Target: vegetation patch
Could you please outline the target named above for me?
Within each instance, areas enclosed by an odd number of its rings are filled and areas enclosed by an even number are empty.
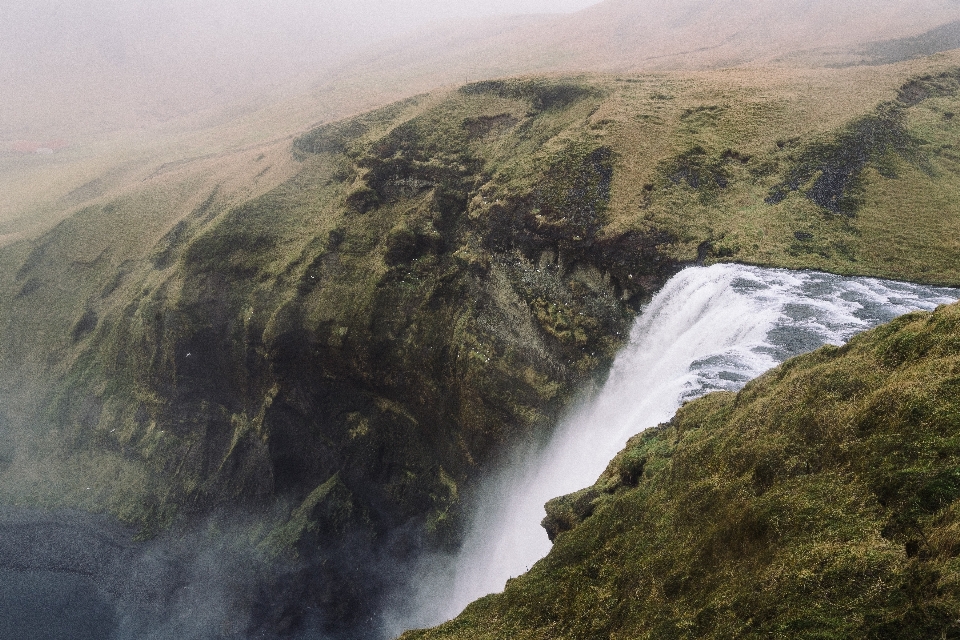
[[[926,56],[945,51],[960,48],[960,20],[936,28],[917,36],[878,42],[868,44],[858,52],[867,59],[860,64],[880,65]]]
[[[532,109],[539,112],[565,108],[582,99],[599,96],[597,88],[582,84],[564,81],[553,81],[542,79],[531,79],[527,80],[491,80],[477,82],[465,85],[458,90],[465,95],[491,94],[503,97],[528,100]]]
[[[783,201],[790,191],[804,190],[804,195],[817,205],[831,213],[854,217],[860,204],[859,197],[863,189],[861,175],[869,163],[873,164],[884,177],[897,177],[890,164],[884,162],[889,154],[896,154],[915,163],[923,162],[918,155],[919,143],[906,132],[901,111],[890,104],[874,113],[851,124],[832,141],[813,145],[800,154],[784,181],[772,189],[765,201],[769,204],[777,204]]]
[[[351,144],[378,127],[399,117],[407,110],[417,105],[421,97],[412,97],[351,119],[325,124],[295,139],[293,145],[294,150],[303,154],[342,153],[348,151]]]
[[[4,447],[1,483],[5,502],[110,511],[149,537],[175,524],[189,525],[226,506],[271,513],[251,525],[250,539],[270,539],[271,552],[304,568],[264,588],[257,605],[270,612],[248,636],[292,628],[315,608],[327,612],[330,634],[360,629],[397,584],[380,570],[383,558],[399,566],[423,552],[457,547],[463,532],[463,496],[515,441],[544,439],[578,388],[603,375],[644,301],[684,264],[724,260],[960,285],[960,168],[955,74],[941,68],[910,80],[901,69],[876,70],[886,93],[835,71],[824,72],[822,94],[807,95],[808,77],[758,81],[756,77],[658,75],[627,83],[604,77],[499,79],[416,98],[304,133],[292,146],[298,170],[272,190],[234,202],[216,181],[182,184],[178,208],[164,208],[174,196],[150,188],[81,209],[41,237],[0,250],[1,418],[19,438]],[[561,501],[550,507],[558,546],[602,515],[611,495],[627,494],[666,466],[667,441],[655,440],[617,470],[618,489]],[[777,533],[757,504],[738,519],[722,518],[699,562],[727,562],[726,538],[739,535],[736,553],[763,548]],[[954,494],[952,475],[905,475],[882,491],[891,504],[919,495],[909,518],[920,518]],[[772,456],[749,479],[750,491],[774,496],[779,458]],[[663,565],[646,573],[664,576],[663,593],[683,593],[692,576]],[[727,495],[705,481],[687,503],[694,506]],[[926,342],[904,338],[902,353],[924,352]],[[910,519],[887,524],[906,537]],[[918,401],[911,411],[920,419],[930,407]],[[916,559],[927,552],[907,538]],[[263,169],[251,153],[251,177]],[[779,188],[780,202],[763,202]],[[867,576],[874,557],[862,557]]]
[[[705,191],[725,188],[728,183],[728,176],[723,167],[723,161],[729,157],[723,155],[718,159],[710,159],[704,147],[696,146],[678,156],[675,161],[675,166],[668,179],[674,184],[686,183],[689,187],[696,190],[703,187]]]
[[[804,150],[795,160],[785,180],[771,190],[766,199],[767,204],[781,203],[790,191],[804,190],[805,195],[818,206],[834,214],[854,216],[861,202],[860,197],[863,190],[862,173],[870,163],[882,177],[896,178],[896,168],[890,161],[893,154],[928,172],[929,167],[920,151],[922,141],[910,135],[904,124],[904,109],[915,106],[932,97],[957,95],[960,85],[957,72],[944,72],[936,76],[925,76],[909,81],[900,89],[897,100],[879,106],[876,112],[851,123],[831,141],[812,145]]]

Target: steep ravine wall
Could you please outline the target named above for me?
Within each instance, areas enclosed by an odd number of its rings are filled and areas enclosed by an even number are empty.
[[[275,633],[304,626],[312,609],[328,632],[348,632],[367,622],[379,599],[396,586],[382,563],[401,564],[422,549],[455,545],[459,537],[461,491],[513,441],[544,437],[573,392],[609,365],[640,302],[679,268],[677,261],[658,258],[660,235],[631,232],[601,237],[615,166],[611,149],[577,134],[561,136],[591,114],[603,92],[579,84],[531,81],[482,83],[463,88],[438,107],[418,98],[342,125],[325,126],[295,141],[304,166],[299,176],[261,198],[222,213],[206,204],[176,224],[145,259],[103,271],[104,284],[88,294],[51,368],[53,391],[41,404],[50,423],[45,462],[64,474],[63,484],[93,485],[98,495],[85,507],[109,509],[148,537],[225,507],[269,512],[249,535],[263,553],[298,557],[299,566],[256,597],[264,613],[247,632]],[[44,277],[55,270],[71,226],[62,225],[36,242],[15,277],[13,297],[21,308],[59,283]],[[502,168],[507,156],[519,156],[529,164]],[[90,461],[81,469],[72,468],[69,460],[82,455]],[[57,503],[63,496],[33,496],[39,503]]]
[[[78,508],[112,513],[147,539],[241,514],[229,538],[280,569],[258,574],[236,594],[252,613],[237,634],[292,634],[311,625],[330,633],[370,635],[380,603],[403,592],[403,567],[426,549],[456,547],[463,532],[463,496],[515,441],[544,439],[574,394],[605,372],[640,304],[685,262],[727,260],[959,283],[955,221],[926,205],[954,206],[960,172],[948,139],[956,132],[957,72],[937,71],[906,85],[892,108],[839,102],[828,125],[801,119],[797,96],[767,98],[686,78],[527,79],[482,82],[409,100],[307,133],[292,144],[301,171],[271,192],[237,206],[225,204],[214,189],[187,217],[155,221],[148,198],[92,204],[42,237],[1,250],[3,427],[11,436],[0,445],[0,500],[22,506]],[[896,137],[861,140],[892,109]],[[839,188],[817,200],[822,179]],[[853,162],[822,178],[852,153]],[[805,134],[780,140],[783,129]]]

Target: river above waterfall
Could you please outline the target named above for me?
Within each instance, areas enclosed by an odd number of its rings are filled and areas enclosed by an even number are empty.
[[[682,403],[716,390],[739,390],[745,383],[790,357],[816,349],[823,344],[842,344],[855,334],[914,310],[927,310],[960,299],[959,290],[875,279],[725,264],[685,269],[672,278],[641,312],[633,326],[628,343],[618,355],[602,388],[584,401],[563,420],[546,446],[518,451],[506,468],[486,480],[477,495],[470,533],[457,556],[433,558],[423,565],[418,598],[397,608],[397,629],[433,625],[458,614],[466,604],[488,593],[502,591],[506,580],[526,571],[550,550],[550,542],[540,524],[547,500],[592,485],[608,463],[632,435],[670,419]]]

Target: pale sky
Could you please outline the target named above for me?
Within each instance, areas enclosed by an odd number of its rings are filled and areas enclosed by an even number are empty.
[[[459,18],[529,13],[572,12],[595,3],[599,0],[493,0],[485,2],[466,0],[17,0],[0,0],[0,82],[22,72],[94,65],[146,65],[142,71],[191,58],[197,64],[223,64],[228,58],[239,59],[250,58],[252,64],[294,56],[308,62],[355,51],[382,38],[401,34],[424,24]]]
[[[240,93],[256,93],[305,75],[318,74],[382,39],[403,34],[424,25],[453,19],[515,14],[573,12],[599,0],[265,0],[0,0],[0,137],[27,136],[30,130],[62,117],[111,121],[110,109],[162,118],[205,104],[228,101]],[[89,110],[91,118],[79,113]]]

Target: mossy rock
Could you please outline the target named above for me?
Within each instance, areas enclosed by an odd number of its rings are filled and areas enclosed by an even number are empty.
[[[262,196],[232,201],[225,187],[178,185],[192,204],[182,211],[163,207],[175,195],[152,187],[83,207],[44,235],[0,249],[0,301],[3,419],[18,440],[0,443],[4,501],[111,511],[149,536],[225,507],[270,511],[256,527],[277,527],[334,476],[343,508],[308,520],[346,527],[370,554],[389,538],[397,556],[456,546],[462,531],[464,494],[517,440],[543,440],[578,389],[602,377],[644,301],[684,264],[725,260],[960,285],[960,227],[949,213],[960,208],[960,159],[954,145],[960,124],[955,69],[931,60],[928,73],[885,70],[882,90],[824,75],[829,91],[810,97],[779,79],[744,88],[717,75],[498,79],[411,99],[304,133],[291,145],[297,174]],[[346,616],[377,607],[386,579],[373,572],[354,575],[342,567],[300,576],[290,590],[329,579],[359,587]],[[665,464],[662,457],[644,454],[619,470],[618,481],[639,487]],[[579,504],[557,507],[571,535],[592,521],[615,492],[598,496],[592,516]],[[330,537],[296,547],[318,567],[347,548]],[[938,476],[921,502],[935,504],[953,491],[950,476]],[[927,348],[906,340],[888,359]],[[50,472],[21,483],[15,473],[39,467]],[[809,100],[820,100],[824,120],[809,121]],[[333,607],[330,591],[310,595]],[[786,195],[780,202],[765,202],[779,187]]]

